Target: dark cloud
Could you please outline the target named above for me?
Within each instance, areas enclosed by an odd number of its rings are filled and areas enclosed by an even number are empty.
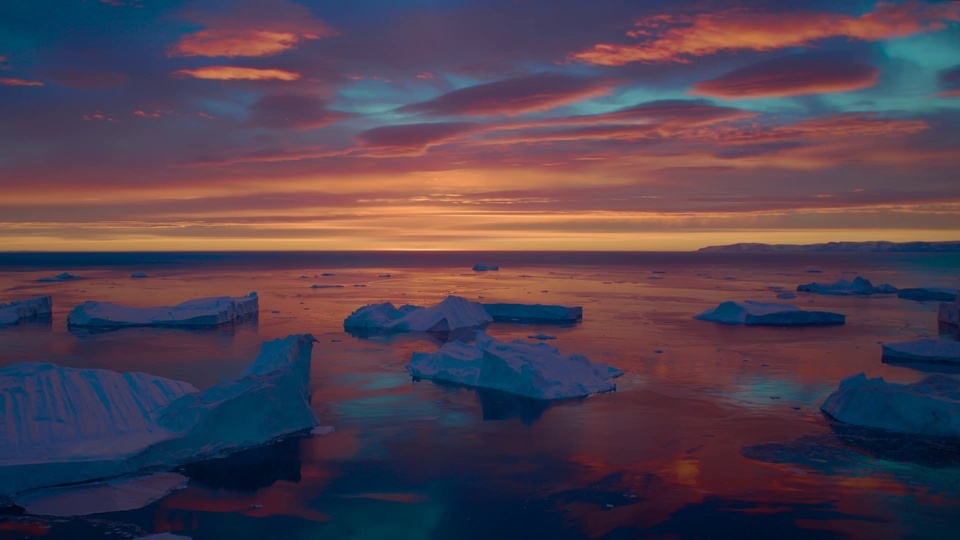
[[[291,94],[268,94],[263,96],[250,106],[248,123],[253,126],[281,129],[311,129],[321,127],[341,120],[349,116],[341,112],[329,110],[327,100],[310,96]]]
[[[358,135],[358,139],[363,146],[370,147],[382,147],[415,149],[445,141],[474,130],[478,128],[478,124],[463,122],[420,123],[384,126],[366,130]]]

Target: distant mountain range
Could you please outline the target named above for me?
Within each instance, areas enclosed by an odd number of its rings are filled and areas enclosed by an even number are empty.
[[[881,252],[947,252],[960,253],[960,241],[938,242],[906,242],[871,241],[867,242],[834,242],[802,245],[788,244],[741,243],[729,245],[710,246],[699,249],[698,252],[715,252],[719,253],[742,252]]]

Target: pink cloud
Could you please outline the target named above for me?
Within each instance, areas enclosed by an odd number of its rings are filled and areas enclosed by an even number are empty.
[[[371,148],[416,149],[423,149],[427,147],[452,140],[463,134],[473,131],[479,128],[478,124],[462,122],[439,122],[437,123],[421,123],[383,126],[367,130],[358,135],[358,140],[363,146]]]
[[[184,69],[173,72],[174,77],[191,77],[199,79],[218,80],[247,80],[262,81],[269,80],[292,81],[300,79],[301,74],[278,69],[265,69],[229,66],[210,66],[193,69]]]
[[[10,86],[14,86],[37,87],[44,86],[44,83],[37,81],[27,80],[20,78],[6,78],[0,77],[0,85]]]

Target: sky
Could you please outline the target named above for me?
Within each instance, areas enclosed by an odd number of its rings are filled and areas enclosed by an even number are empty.
[[[933,1],[463,0],[0,0],[0,250],[681,250],[739,242],[804,243],[847,240],[960,240],[960,1]]]

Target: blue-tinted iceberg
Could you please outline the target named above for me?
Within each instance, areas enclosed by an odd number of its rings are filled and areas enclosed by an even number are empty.
[[[66,517],[125,511],[142,508],[162,498],[172,491],[186,487],[187,478],[179,474],[162,472],[138,475],[91,483],[34,490],[17,497],[14,501],[29,514],[34,514]]]
[[[898,292],[896,288],[888,284],[883,284],[875,286],[868,280],[858,275],[852,282],[844,279],[829,284],[814,282],[797,286],[797,291],[804,292],[811,292],[826,295],[859,295],[890,294]]]
[[[623,374],[620,370],[601,363],[591,363],[584,355],[562,355],[558,349],[542,343],[534,344],[517,340],[509,343],[496,340],[484,332],[478,332],[475,342],[469,345],[458,341],[445,344],[435,353],[414,353],[406,369],[416,379],[429,379],[473,387],[492,389],[536,399],[546,400],[579,397],[615,390],[617,386],[610,380]]]
[[[0,303],[0,325],[7,325],[16,324],[23,320],[28,320],[34,318],[51,314],[52,306],[52,301],[50,296],[42,296],[37,298],[28,300],[15,301],[7,303]]]
[[[154,307],[131,307],[105,302],[88,301],[74,308],[67,317],[67,325],[73,327],[98,328],[110,328],[142,326],[212,327],[256,316],[259,307],[257,294],[253,292],[246,296],[238,297],[215,297],[190,300],[174,306]]]
[[[450,332],[461,329],[478,327],[493,321],[482,304],[454,296],[449,296],[434,306],[426,307],[411,305],[404,305],[398,308],[389,302],[364,306],[355,311],[344,320],[344,330],[360,333],[369,332]]]
[[[829,416],[841,422],[860,426],[933,436],[960,437],[960,380],[940,375],[931,376],[919,382],[907,385],[885,382],[883,378],[869,379],[862,373],[842,379],[838,390],[832,393],[822,405],[821,410]]]
[[[941,303],[939,307],[938,316],[938,323],[949,325],[960,325],[960,297],[951,303]]]
[[[80,279],[76,276],[65,272],[58,275],[50,277],[40,278],[36,280],[39,282],[57,282],[68,281],[78,279]]]
[[[498,271],[499,269],[498,265],[489,265],[478,263],[473,268],[474,271]]]
[[[901,362],[942,363],[953,363],[960,364],[960,342],[934,339],[921,339],[901,343],[885,344],[882,347],[884,361]]]
[[[696,319],[735,325],[792,326],[809,326],[840,325],[845,323],[845,315],[835,313],[818,311],[805,311],[788,304],[755,302],[747,300],[743,302],[724,302],[714,308],[709,309],[694,317]]]
[[[221,383],[201,392],[189,384],[141,373],[119,373],[106,370],[62,368],[49,364],[15,364],[0,371],[0,495],[119,476],[144,469],[162,469],[211,458],[269,442],[274,439],[319,425],[309,403],[309,373],[313,336],[295,335],[264,343],[257,359],[236,379]]]
[[[582,320],[583,308],[578,306],[572,307],[557,305],[527,304],[495,303],[486,303],[482,306],[495,321],[518,322],[571,323]]]
[[[922,287],[918,288],[900,289],[898,293],[898,297],[917,301],[931,301],[952,302],[957,299],[958,295],[957,289],[937,287]]]

